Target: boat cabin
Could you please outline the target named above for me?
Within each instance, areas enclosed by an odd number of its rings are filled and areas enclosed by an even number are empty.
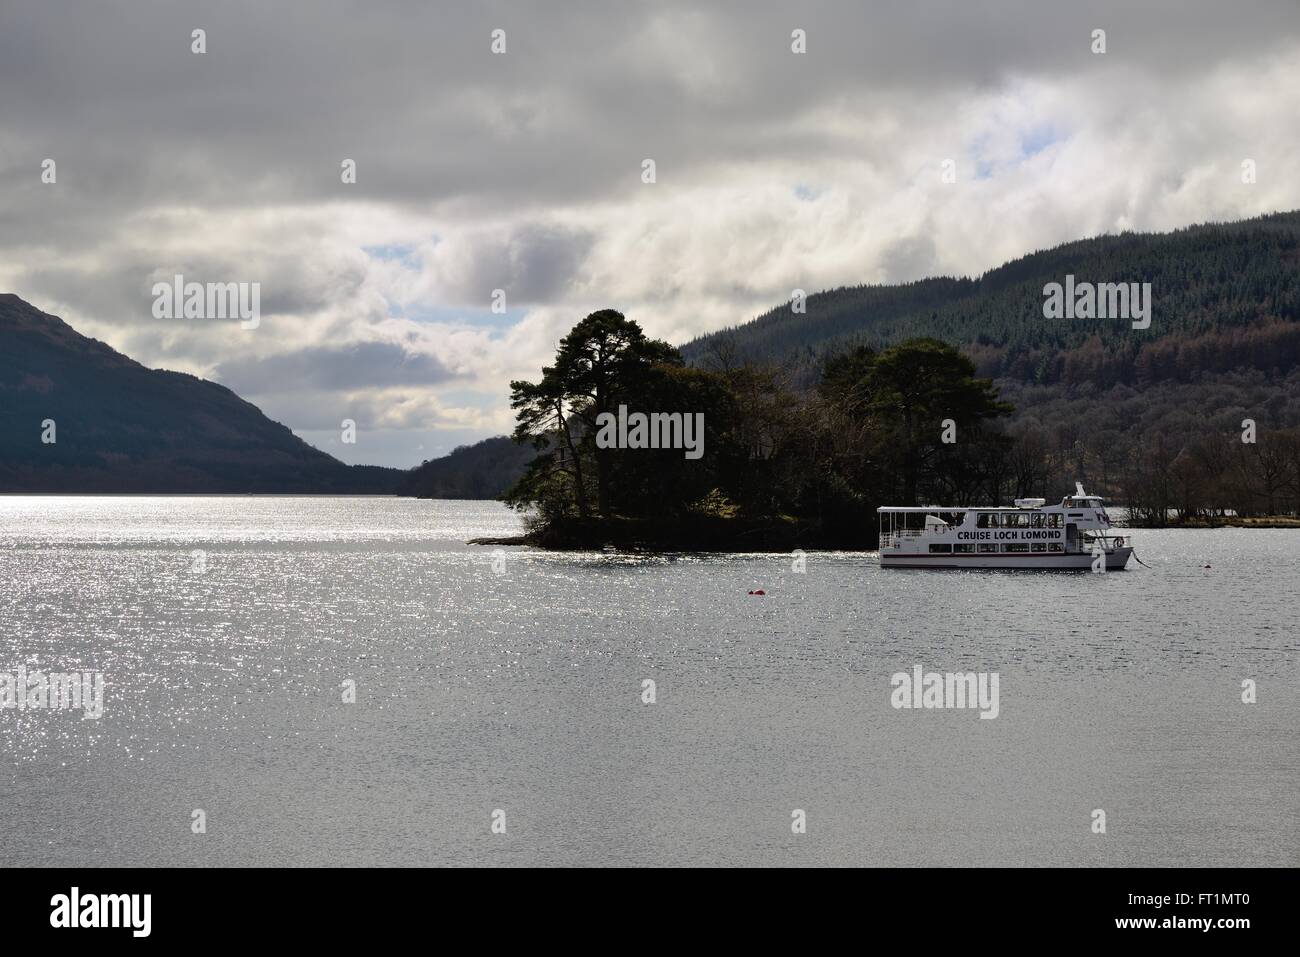
[[[1016,499],[1014,506],[963,507],[927,506],[878,508],[881,549],[899,553],[935,555],[1074,554],[1092,551],[1098,544],[1106,553],[1123,544],[1123,539],[1113,535],[1102,497],[1085,494],[1081,485],[1077,485],[1077,494],[1064,496],[1059,505],[1048,506],[1042,498]]]

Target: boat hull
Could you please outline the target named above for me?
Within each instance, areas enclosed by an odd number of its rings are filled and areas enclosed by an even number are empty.
[[[1095,557],[1090,553],[982,553],[953,555],[942,554],[905,553],[890,549],[881,550],[881,567],[893,568],[962,569],[1015,569],[1091,571]],[[1106,554],[1106,571],[1124,570],[1133,551],[1130,546],[1122,546]]]

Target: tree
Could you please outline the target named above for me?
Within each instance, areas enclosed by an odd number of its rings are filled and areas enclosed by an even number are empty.
[[[616,450],[598,448],[594,440],[600,414],[615,412],[619,404],[645,392],[657,366],[683,366],[679,352],[667,343],[647,338],[638,324],[607,308],[587,315],[560,342],[554,365],[544,368],[540,382],[512,381],[511,404],[517,415],[515,441],[531,441],[541,453],[506,498],[515,506],[538,505],[549,515],[561,515],[574,511],[582,519],[591,515],[589,483],[594,480],[597,515],[610,515],[612,457]]]
[[[582,459],[576,447],[570,400],[554,367],[545,367],[541,382],[513,381],[511,403],[517,414],[517,424],[512,437],[518,442],[530,442],[539,454],[528,466],[524,474],[506,494],[505,500],[513,506],[538,505],[548,517],[562,515],[572,506],[583,519],[589,515],[586,485],[582,469]]]
[[[911,339],[873,356],[863,349],[828,367],[828,386],[832,393],[877,422],[881,440],[889,447],[901,478],[904,503],[914,506],[923,483],[938,477],[937,463],[947,461],[949,475],[970,467],[963,444],[986,440],[984,423],[1011,412],[1011,406],[1000,401],[990,380],[976,378],[974,363],[952,346],[933,339]],[[956,428],[957,443],[942,442],[946,419]]]

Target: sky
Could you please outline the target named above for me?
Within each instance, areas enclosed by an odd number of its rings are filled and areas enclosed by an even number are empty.
[[[749,320],[803,290],[979,273],[1039,248],[1118,230],[1161,230],[1300,207],[1300,5],[1297,0],[1138,2],[925,2],[418,2],[105,0],[40,3],[0,0],[0,292],[11,292],[149,366],[189,372],[227,385],[311,443],[349,462],[407,467],[511,427],[509,381],[537,377],[564,333],[591,310],[614,307],[671,343]],[[154,318],[152,285],[180,274],[188,281],[260,283],[262,319],[255,329],[216,319]],[[356,444],[342,442],[343,420],[356,422]],[[55,182],[42,182],[44,160],[54,159]],[[344,161],[355,162],[355,182],[343,182]]]

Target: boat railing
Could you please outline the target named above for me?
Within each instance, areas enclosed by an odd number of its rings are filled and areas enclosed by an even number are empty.
[[[1084,551],[1091,551],[1094,543],[1099,542],[1106,553],[1111,553],[1117,548],[1126,546],[1130,544],[1130,538],[1113,530],[1105,532],[1086,532],[1083,536],[1082,543]]]
[[[896,529],[891,532],[887,531],[881,532],[879,536],[880,547],[889,547],[900,542],[918,539],[926,535],[927,531],[923,529]]]

